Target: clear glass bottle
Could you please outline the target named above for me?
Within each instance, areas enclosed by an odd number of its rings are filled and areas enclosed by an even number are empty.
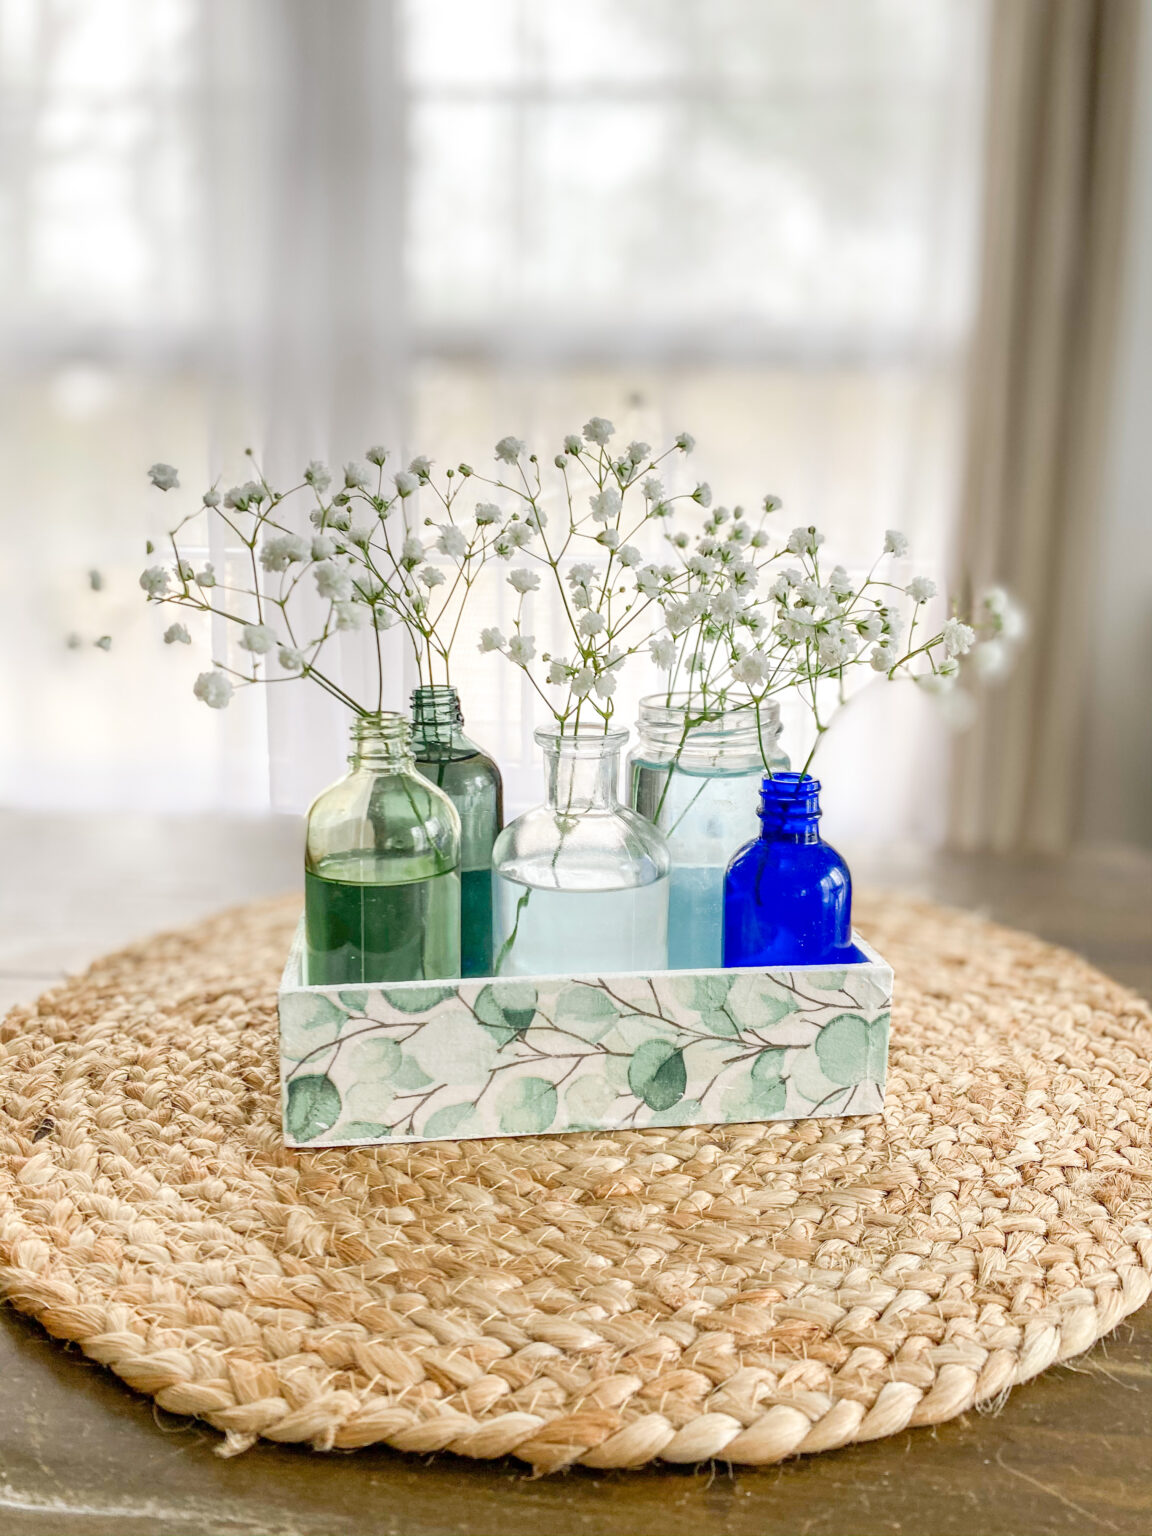
[[[349,774],[318,796],[308,812],[305,862],[307,979],[310,985],[458,977],[460,973],[460,821],[450,799],[416,772],[407,720],[397,712],[359,716],[352,726],[353,746]]]
[[[446,794],[457,810],[461,824],[461,975],[485,976],[493,974],[492,909],[492,848],[503,825],[503,784],[498,765],[464,734],[463,717],[457,690],[450,686],[421,686],[411,695],[413,751],[417,770]]]
[[[723,952],[724,966],[816,964],[845,965],[862,958],[851,942],[851,877],[842,857],[819,836],[819,782],[805,774],[783,773],[762,779],[760,836],[738,851],[730,863],[725,880]]]
[[[778,747],[780,724],[778,707],[772,702],[761,706],[759,727],[753,709],[709,713],[681,694],[651,696],[641,701],[637,727],[640,740],[627,759],[628,800],[632,807],[663,830],[672,856],[669,897],[668,962],[672,969],[718,968],[722,965],[722,910],[725,873],[733,852],[758,832],[758,795],[766,759],[772,773],[789,769],[789,760]]]
[[[553,728],[534,733],[546,756],[547,802],[516,819],[498,836],[493,853],[495,973],[499,975],[543,975],[664,970],[667,965],[667,927],[670,854],[661,831],[618,801],[620,752],[627,739],[626,731],[561,733]]]

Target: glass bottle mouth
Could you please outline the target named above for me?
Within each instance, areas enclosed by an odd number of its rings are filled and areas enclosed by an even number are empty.
[[[582,727],[572,730],[554,726],[538,728],[534,733],[534,738],[547,754],[591,759],[604,757],[614,753],[618,754],[628,739],[628,731],[621,729],[604,730],[593,727]]]
[[[640,701],[637,725],[642,749],[662,758],[678,757],[684,765],[717,763],[721,760],[762,765],[761,744],[770,753],[781,733],[779,706],[769,700],[759,706],[759,727],[756,707],[722,710],[714,706],[706,707],[686,693],[675,693],[670,696],[650,695]]]
[[[813,830],[818,824],[820,816],[820,781],[806,774],[788,771],[764,776],[761,784],[760,801],[760,815],[765,829],[780,833],[796,833]]]
[[[463,726],[463,716],[458,692],[453,685],[426,685],[415,688],[410,697],[413,724],[417,727],[449,728]]]
[[[350,761],[354,763],[365,758],[397,758],[409,756],[411,751],[411,733],[408,719],[399,712],[383,711],[357,715],[352,724],[353,751]]]

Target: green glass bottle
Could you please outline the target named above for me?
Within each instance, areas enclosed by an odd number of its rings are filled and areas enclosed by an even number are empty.
[[[423,686],[411,694],[413,750],[418,771],[443,791],[453,803],[461,821],[461,975],[486,976],[493,973],[492,872],[492,847],[503,825],[503,789],[501,773],[495,762],[464,734],[462,713],[458,693],[452,686]]]
[[[416,772],[408,721],[398,713],[375,713],[355,719],[349,773],[319,796],[308,811],[305,860],[307,981],[313,985],[459,977],[460,973],[460,820],[449,798]]]

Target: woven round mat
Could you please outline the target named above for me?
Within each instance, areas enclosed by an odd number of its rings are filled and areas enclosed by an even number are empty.
[[[873,1118],[294,1152],[280,1146],[274,992],[299,902],[262,903],[109,957],[0,1026],[0,1293],[171,1411],[200,1416],[226,1433],[229,1451],[263,1436],[330,1449],[384,1442],[407,1451],[519,1456],[539,1469],[725,1459],[754,1465],[945,1420],[1084,1349],[1147,1299],[1152,1283],[1151,1019],[1146,1005],[1075,957],[1024,935],[907,899],[861,902],[861,927],[897,973],[887,1114]]]

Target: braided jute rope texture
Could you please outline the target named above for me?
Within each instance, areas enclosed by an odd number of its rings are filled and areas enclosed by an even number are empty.
[[[519,1457],[539,1470],[724,1459],[758,1465],[945,1420],[1084,1350],[1147,1299],[1152,1283],[1152,1020],[1146,1005],[1077,958],[1027,936],[903,897],[859,902],[860,927],[897,970],[888,1106],[885,1117],[300,1152],[281,1147],[274,1029],[276,981],[299,906],[295,900],[248,907],[114,955],[0,1025],[0,1293],[171,1411],[202,1417],[225,1433],[224,1451],[242,1450],[260,1436],[331,1450],[382,1442],[407,1451]]]

